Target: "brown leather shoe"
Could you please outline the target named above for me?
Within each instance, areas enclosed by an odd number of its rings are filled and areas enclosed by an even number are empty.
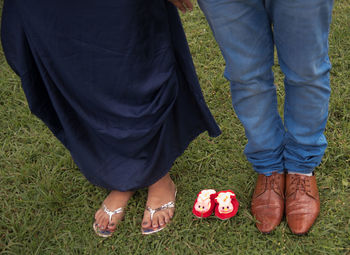
[[[254,215],[258,222],[256,224],[257,228],[263,233],[269,233],[275,229],[280,223],[282,219],[284,211],[284,196],[285,178],[285,174],[274,173],[270,176],[266,176],[262,174],[259,174],[252,200],[251,206],[253,217]]]
[[[295,234],[301,235],[307,233],[315,221],[319,214],[320,208],[320,203],[318,190],[315,176],[309,176],[294,174],[287,174],[286,181],[286,216],[288,224],[292,232]]]

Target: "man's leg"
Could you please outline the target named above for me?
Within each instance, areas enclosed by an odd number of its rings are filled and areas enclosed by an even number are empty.
[[[316,166],[319,165],[327,144],[324,134],[327,119],[330,90],[329,76],[330,64],[328,56],[328,36],[333,0],[268,0],[267,4],[273,23],[275,41],[278,53],[280,66],[285,75],[285,89],[286,93],[284,115],[284,121],[286,129],[284,156],[286,171],[295,173],[287,174],[286,191],[286,214],[288,223],[292,231],[297,234],[302,234],[307,232],[315,220],[319,212],[319,199],[315,176],[294,175],[296,173],[303,174],[311,174]]]
[[[273,73],[271,69],[273,62],[273,42],[271,25],[262,0],[247,0],[243,1],[231,0],[198,0],[199,4],[207,18],[226,62],[225,77],[231,82],[232,101],[235,112],[245,128],[248,143],[245,149],[245,154],[257,172],[269,175],[284,168],[282,158],[283,148],[284,128],[277,109],[276,89],[273,83]]]
[[[273,74],[271,68],[273,64],[273,51],[274,47],[270,20],[266,11],[263,0],[247,0],[243,1],[231,0],[198,0],[199,4],[205,15],[212,29],[226,62],[225,76],[231,83],[232,102],[236,113],[243,125],[248,139],[248,143],[245,149],[245,154],[259,175],[252,202],[252,212],[258,221],[257,225],[260,231],[264,233],[272,231],[280,222],[283,215],[284,205],[284,174],[276,174],[284,170],[283,159],[283,150],[284,128],[277,109],[276,89],[273,83]]]

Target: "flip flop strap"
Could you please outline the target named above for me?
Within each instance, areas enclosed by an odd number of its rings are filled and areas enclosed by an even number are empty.
[[[125,208],[121,207],[113,211],[110,211],[104,204],[103,207],[104,207],[103,209],[105,213],[109,216],[109,223],[111,222],[112,218],[113,215],[121,213],[125,210],[123,209]]]
[[[153,209],[149,207],[146,208],[150,213],[151,222],[153,219],[153,217],[156,212],[167,209],[171,208],[175,208],[175,203],[176,202],[172,201],[168,203],[163,205],[162,206],[155,209]]]

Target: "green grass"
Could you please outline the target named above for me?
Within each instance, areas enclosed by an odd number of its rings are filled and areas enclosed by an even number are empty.
[[[197,70],[206,100],[223,133],[219,138],[213,139],[204,134],[194,141],[183,155],[178,159],[171,172],[178,187],[177,209],[172,224],[165,230],[156,235],[143,237],[140,233],[140,224],[146,199],[146,190],[138,191],[130,202],[125,220],[121,224],[118,231],[111,239],[101,239],[92,232],[93,215],[108,192],[87,182],[72,161],[70,155],[41,122],[30,113],[18,78],[6,64],[2,51],[0,51],[0,244],[0,254],[224,254],[350,254],[350,81],[350,0],[337,0],[335,4],[330,37],[330,56],[333,64],[332,75],[332,91],[329,120],[326,133],[329,143],[323,162],[317,169],[317,175],[321,198],[321,213],[316,223],[307,236],[293,236],[284,220],[272,235],[261,235],[256,228],[249,207],[256,176],[243,155],[243,151],[246,140],[241,126],[231,107],[228,81],[223,78],[224,62],[204,17],[197,6],[193,12],[182,17]],[[237,216],[228,221],[221,221],[214,218],[198,220],[191,215],[191,207],[198,191],[208,187],[220,190],[231,188],[236,192],[241,205]],[[274,68],[278,88],[279,102],[283,104],[283,77],[277,64]]]

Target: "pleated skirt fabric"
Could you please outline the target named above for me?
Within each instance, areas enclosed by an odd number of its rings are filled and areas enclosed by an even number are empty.
[[[207,131],[210,136],[218,136],[220,131],[205,103],[197,78],[181,23],[176,8],[165,0],[99,0],[5,0],[2,19],[1,38],[7,62],[20,77],[31,111],[43,121],[70,152],[76,164],[90,182],[101,187],[123,191],[134,190],[149,186],[165,175],[170,169],[176,158],[181,155],[191,141],[202,132]]]

